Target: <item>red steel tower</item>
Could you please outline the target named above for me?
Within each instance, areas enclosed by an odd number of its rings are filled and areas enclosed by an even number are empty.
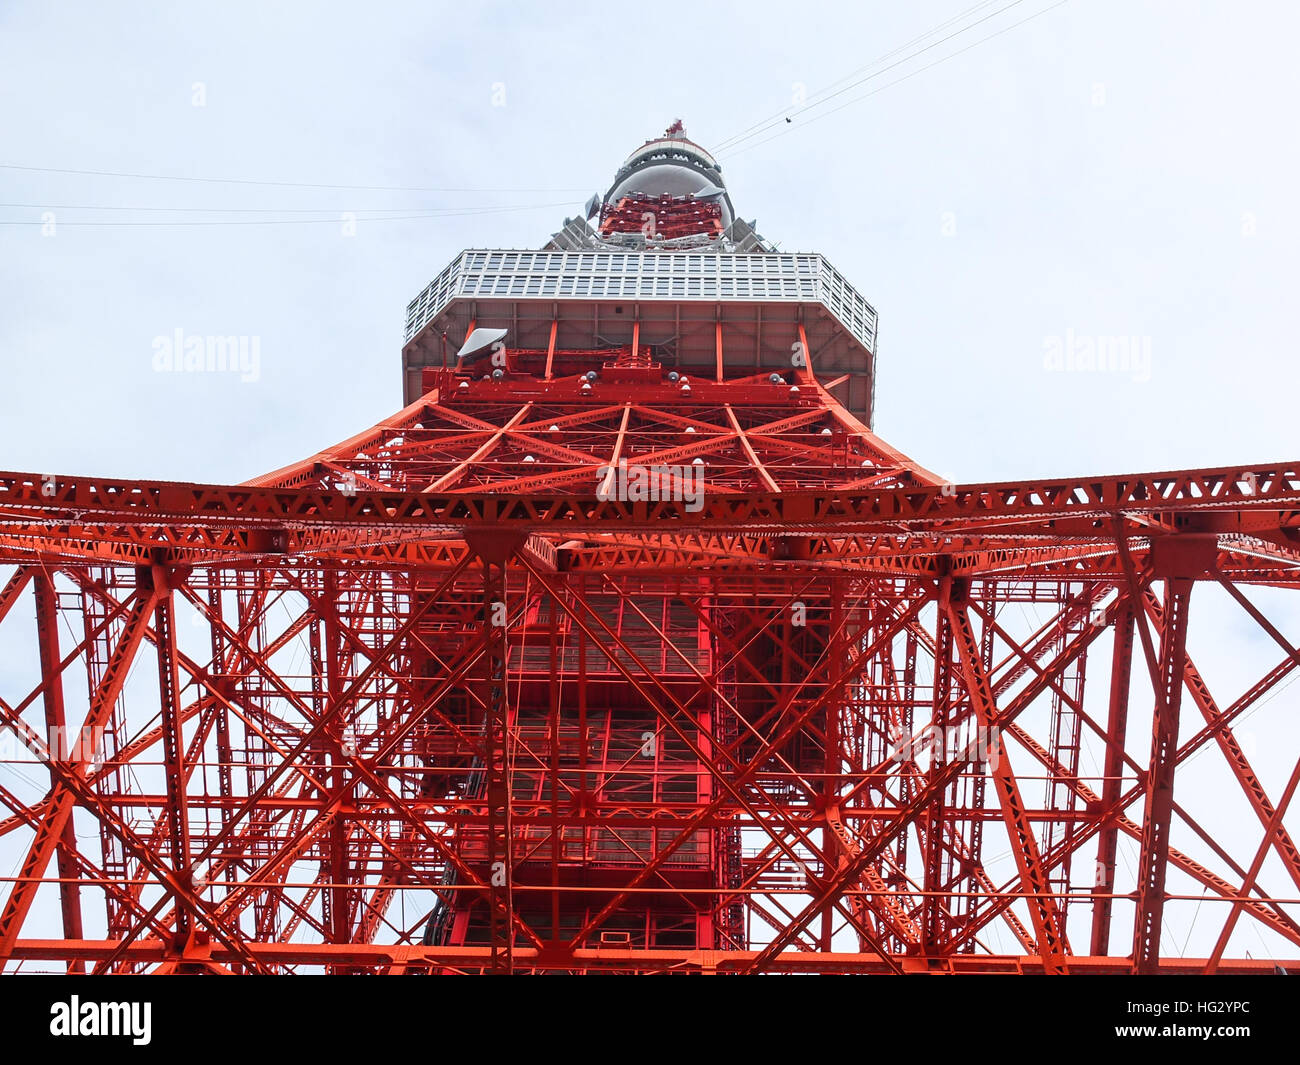
[[[719,164],[677,125],[631,154],[608,191],[537,250],[464,250],[407,308],[403,409],[379,424],[306,460],[235,487],[31,474],[0,474],[0,645],[28,652],[0,695],[3,866],[0,966],[78,971],[385,972],[1268,972],[1300,965],[1300,857],[1285,823],[1300,771],[1268,786],[1233,729],[1285,687],[1300,651],[1265,610],[1300,574],[1300,464],[978,485],[946,484],[872,433],[877,314],[822,255],[778,252],[735,213]],[[1274,646],[1272,667],[1224,699],[1192,662],[1188,639],[1193,591]],[[1200,906],[1205,949],[1178,949],[1162,929]],[[1201,821],[1234,801],[1241,816],[1227,835]],[[1249,926],[1260,943],[1247,955],[1236,932]]]

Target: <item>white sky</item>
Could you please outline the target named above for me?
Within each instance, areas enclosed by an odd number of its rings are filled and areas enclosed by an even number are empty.
[[[1300,15],[1277,4],[1072,2],[830,117],[722,161],[738,210],[784,248],[823,251],[881,313],[877,429],[928,467],[963,480],[1186,467],[1292,456],[1292,291],[1300,232],[1296,140],[1290,133],[1300,81],[1292,50]],[[573,189],[565,192],[452,195],[267,188],[0,171],[1,203],[343,210],[539,204],[581,199],[606,185],[625,153],[678,117],[706,148],[789,104],[796,82],[813,93],[970,5],[953,3],[692,5],[650,24],[600,5],[372,5],[330,16],[317,5],[116,6],[9,3],[0,9],[0,161],[21,165],[342,184]],[[6,468],[238,481],[318,450],[400,406],[399,353],[404,306],[463,246],[537,247],[575,206],[472,217],[373,222],[346,239],[335,224],[149,228],[0,226],[0,354],[13,396],[0,422],[0,464]],[[153,373],[152,340],[175,330],[260,337],[259,381]],[[1045,343],[1064,335],[1149,337],[1152,375],[1045,372]],[[56,210],[56,222],[197,217]],[[842,97],[847,100],[983,34],[976,31]],[[992,29],[1049,4],[1030,0],[986,26]],[[39,209],[4,207],[0,219],[39,221]],[[505,83],[506,107],[492,107],[492,83]],[[194,82],[206,85],[206,107],[191,106]]]
[[[7,387],[0,422],[0,469],[239,482],[349,436],[401,406],[400,351],[405,305],[462,247],[538,247],[591,192],[604,189],[625,154],[680,116],[692,138],[708,148],[788,105],[801,83],[810,95],[970,6],[962,0],[917,3],[501,4],[54,5],[11,0],[0,7],[0,164],[303,183],[549,190],[439,194],[249,186],[0,170],[0,219],[25,225],[0,225],[0,362]],[[876,430],[928,468],[963,482],[1295,459],[1295,291],[1300,232],[1297,38],[1300,10],[1276,3],[1071,2],[813,124],[800,116],[776,140],[721,158],[736,210],[784,249],[824,252],[881,314]],[[50,205],[257,208],[278,219],[306,209],[412,211],[563,203],[551,208],[463,217],[361,222],[354,238],[327,224],[79,227],[67,223],[216,217],[55,207],[55,236],[34,225]],[[153,339],[183,332],[258,337],[260,378],[153,372]],[[1150,380],[1127,373],[1046,372],[1046,345],[1063,337],[1131,336],[1151,354]],[[1228,637],[1200,637],[1223,685],[1222,704],[1279,657],[1239,614],[1223,611]],[[983,28],[838,98],[847,101],[1053,3],[1027,0]],[[1293,714],[1267,782],[1276,797],[1297,745]],[[1271,617],[1295,639],[1300,611],[1270,600]],[[1249,828],[1236,852],[1248,862],[1259,833]],[[506,106],[493,106],[493,83],[504,83]]]

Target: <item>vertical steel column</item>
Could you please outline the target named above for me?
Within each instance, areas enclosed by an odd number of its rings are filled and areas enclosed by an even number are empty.
[[[847,693],[850,687],[850,678],[846,676],[838,690],[827,703],[824,730],[821,800],[825,809],[834,808],[840,787],[841,757],[840,731],[842,714],[847,715]],[[829,581],[829,630],[826,641],[829,646],[830,676],[834,677],[843,671],[848,657],[845,646],[845,623],[842,581],[832,577]],[[827,865],[822,874],[828,879],[837,871],[844,848],[836,832],[828,825],[821,830],[821,842]],[[834,907],[828,907],[821,915],[820,948],[828,952],[832,950]],[[854,909],[861,907],[861,896],[856,896]]]
[[[232,769],[233,757],[229,722],[230,712],[223,702],[231,697],[227,670],[227,646],[222,624],[223,619],[222,574],[220,570],[214,570],[209,573],[208,605],[211,613],[210,632],[213,665],[210,674],[210,688],[215,686],[220,693],[222,704],[217,706],[215,724],[218,761],[217,767],[219,790],[222,801],[220,812],[221,825],[224,830],[230,821],[231,809],[227,806],[234,794]]]
[[[1135,608],[1131,599],[1125,595],[1116,608],[1107,729],[1107,747],[1104,760],[1102,791],[1102,808],[1109,813],[1119,800],[1123,772],[1134,634]],[[1099,834],[1090,953],[1095,956],[1108,955],[1112,912],[1118,826],[1112,819]]]
[[[487,680],[485,706],[485,753],[488,836],[490,945],[492,950],[490,967],[493,972],[510,973],[513,969],[513,959],[510,776],[508,766],[508,711],[505,679],[506,661],[506,583],[504,562],[484,558],[483,562],[486,614],[484,663]]]
[[[184,765],[184,746],[179,698],[178,662],[174,626],[174,604],[171,572],[164,567],[155,565],[152,569],[154,588],[162,592],[154,609],[154,625],[158,663],[161,724],[160,728],[166,783],[166,821],[170,842],[172,868],[182,883],[190,885],[188,816],[186,806],[186,775]],[[178,938],[183,944],[193,928],[193,901],[191,895],[176,898],[176,915]]]
[[[34,589],[37,618],[38,651],[44,688],[42,693],[50,761],[90,760],[94,753],[84,749],[84,743],[94,743],[94,738],[83,733],[74,746],[67,729],[63,694],[56,594],[52,577],[43,570],[36,575]],[[60,881],[61,916],[65,938],[75,940],[83,937],[77,866],[73,859],[77,846],[73,811],[69,810],[61,830],[56,852],[56,865]],[[52,792],[61,790],[51,763],[50,776]],[[85,972],[82,962],[69,963],[68,972]]]
[[[1184,675],[1188,605],[1193,582],[1190,578],[1170,578],[1165,580],[1165,598],[1160,646],[1159,677],[1156,687],[1152,729],[1152,746],[1146,786],[1141,852],[1139,860],[1133,951],[1133,970],[1139,974],[1156,973],[1159,968],[1160,942],[1173,796],[1180,706]]]
[[[346,686],[342,670],[343,660],[339,613],[343,601],[336,573],[327,568],[323,574],[319,624],[311,627],[314,681],[324,680],[324,687],[321,711],[329,715]],[[334,819],[329,829],[328,860],[329,887],[321,892],[322,914],[329,942],[337,943],[351,942],[351,896],[348,851],[349,826],[346,815],[341,812]],[[341,792],[345,786],[346,774],[341,754],[346,713],[333,716],[316,746],[320,772],[328,777],[330,789]],[[325,646],[319,645],[322,628]],[[349,971],[345,966],[334,971]]]
[[[555,595],[549,596],[544,589],[540,595],[540,603],[546,604],[549,672],[547,689],[548,705],[547,710],[549,742],[549,781],[550,801],[549,816],[551,840],[551,939],[557,943],[561,941],[561,915],[560,866],[563,856],[563,830],[561,816],[561,731],[562,725],[560,713],[560,651],[558,642],[559,604]]]
[[[953,639],[946,607],[951,591],[951,578],[941,578],[934,644],[932,702],[930,728],[926,735],[930,760],[926,781],[933,780],[942,773],[946,760],[945,742],[951,715]],[[922,919],[923,942],[927,951],[936,951],[947,938],[949,925],[940,896],[944,886],[944,837],[948,788],[936,792],[926,815]]]
[[[486,971],[510,975],[514,970],[513,947],[514,932],[511,777],[509,762],[509,711],[506,680],[507,660],[507,560],[523,545],[523,534],[482,533],[466,535],[467,542],[483,566],[482,595],[484,652],[483,656],[484,756],[488,874],[487,897],[491,954]]]

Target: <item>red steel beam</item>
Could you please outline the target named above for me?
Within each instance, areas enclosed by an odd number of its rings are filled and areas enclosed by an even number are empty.
[[[1133,947],[1133,970],[1140,975],[1160,971],[1160,944],[1166,875],[1168,866],[1170,821],[1173,804],[1174,773],[1177,760],[1179,715],[1186,657],[1187,612],[1193,581],[1186,578],[1168,578],[1165,583],[1164,614],[1161,635],[1158,673],[1152,677],[1156,697],[1153,715],[1151,753],[1146,787],[1141,847],[1139,857]]]

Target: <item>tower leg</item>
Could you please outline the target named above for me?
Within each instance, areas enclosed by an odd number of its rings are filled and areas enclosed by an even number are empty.
[[[1134,928],[1133,971],[1139,974],[1156,973],[1159,969],[1160,941],[1168,854],[1179,719],[1184,672],[1188,604],[1193,581],[1186,578],[1172,578],[1165,581],[1164,625],[1161,637],[1152,731],[1152,746],[1146,787],[1141,852],[1139,857],[1137,905]]]

